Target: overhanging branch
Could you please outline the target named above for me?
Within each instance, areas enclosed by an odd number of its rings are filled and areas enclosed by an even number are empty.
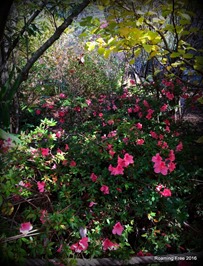
[[[84,0],[81,4],[77,5],[73,10],[70,16],[59,26],[51,37],[37,50],[27,62],[19,74],[15,82],[15,90],[10,93],[12,89],[11,87],[6,96],[7,98],[8,94],[11,99],[20,86],[22,82],[26,80],[28,76],[29,71],[34,64],[42,55],[55,41],[59,39],[62,34],[67,27],[70,26],[74,18],[76,17],[90,4],[91,0]]]

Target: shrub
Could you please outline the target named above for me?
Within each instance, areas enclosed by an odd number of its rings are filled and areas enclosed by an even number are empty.
[[[169,91],[166,85],[159,85],[161,96],[158,100],[153,93],[155,84],[151,84],[144,88],[126,88],[115,94],[102,94],[96,98],[93,94],[90,98],[79,97],[73,101],[64,94],[55,97],[54,105],[50,109],[50,104],[46,103],[36,115],[42,116],[41,124],[26,134],[22,132],[20,137],[21,145],[4,150],[3,167],[1,171],[1,189],[3,197],[1,207],[1,219],[3,223],[2,241],[4,251],[18,259],[18,256],[43,257],[49,258],[58,257],[63,261],[82,255],[86,257],[100,257],[109,256],[125,259],[134,254],[161,254],[201,249],[201,244],[197,241],[191,243],[191,228],[190,222],[198,212],[191,214],[190,205],[198,186],[193,180],[200,177],[202,170],[188,154],[189,143],[185,141],[181,131],[170,114],[174,107],[172,94],[176,92]],[[146,94],[138,94],[141,90]],[[77,109],[75,105],[77,100]]]

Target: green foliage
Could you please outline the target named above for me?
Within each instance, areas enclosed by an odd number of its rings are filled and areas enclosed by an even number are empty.
[[[168,77],[169,76],[174,77],[174,75],[179,76],[178,71],[182,71],[191,69],[195,71],[195,75],[202,75],[202,50],[200,44],[201,41],[194,42],[190,35],[194,35],[197,38],[202,35],[202,31],[197,26],[199,22],[198,15],[200,11],[195,3],[191,3],[184,1],[178,1],[159,3],[154,4],[150,1],[152,3],[143,4],[143,1],[133,1],[130,3],[124,3],[113,1],[106,14],[105,20],[99,24],[95,22],[95,27],[88,27],[89,32],[95,36],[93,40],[87,43],[87,49],[90,50],[97,48],[99,54],[102,54],[107,59],[111,53],[125,52],[128,56],[130,62],[133,53],[134,58],[133,62],[137,59],[142,51],[146,56],[146,61],[153,59],[157,60]],[[80,24],[87,27],[89,22],[85,18]],[[99,3],[107,8],[107,1],[100,0]]]

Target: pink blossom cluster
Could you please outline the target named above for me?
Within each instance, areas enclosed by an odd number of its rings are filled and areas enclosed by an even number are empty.
[[[123,175],[124,173],[124,168],[129,166],[129,165],[134,163],[133,156],[127,153],[126,152],[123,159],[118,156],[117,165],[118,166],[114,167],[110,164],[108,168],[108,169],[111,173],[111,175]]]
[[[86,250],[88,247],[88,237],[84,236],[80,241],[72,245],[71,245],[70,249],[75,252],[78,253],[79,253]],[[109,250],[116,250],[119,246],[119,244],[115,243],[114,243],[107,238],[105,238],[102,242],[102,247],[104,251]],[[124,229],[124,228],[119,221],[113,227],[112,232],[113,234],[117,234],[117,235],[121,236]]]
[[[175,159],[175,155],[173,150],[170,150],[169,155],[169,156],[164,162],[163,160],[159,153],[152,157],[152,162],[154,162],[154,172],[157,173],[161,173],[163,175],[167,175],[169,170],[169,172],[173,172],[176,167],[176,164],[174,163]]]

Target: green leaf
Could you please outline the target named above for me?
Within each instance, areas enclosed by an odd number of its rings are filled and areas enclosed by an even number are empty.
[[[175,58],[180,57],[180,53],[178,52],[172,52],[170,56],[171,58]]]
[[[143,47],[147,53],[150,53],[152,49],[152,45],[144,44],[143,43]]]
[[[100,47],[98,48],[98,52],[100,55],[104,55],[105,49],[106,48]]]
[[[183,58],[188,59],[194,58],[192,57],[195,55],[188,53],[187,54],[183,54]]]
[[[203,136],[202,136],[198,138],[195,142],[201,144],[203,144]]]

